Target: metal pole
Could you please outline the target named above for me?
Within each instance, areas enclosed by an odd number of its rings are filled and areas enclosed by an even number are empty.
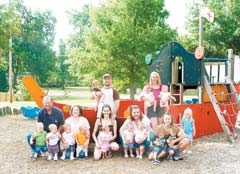
[[[203,18],[200,13],[199,18],[199,47],[202,47],[203,45]]]
[[[203,103],[203,91],[204,87],[203,82],[204,62],[204,56],[201,60],[201,65],[200,78],[200,82],[201,84],[199,92],[199,102],[200,104]],[[199,14],[199,47],[203,47],[203,16],[202,18],[201,14]]]
[[[12,37],[10,33],[9,46],[9,102],[12,103],[13,101],[13,97],[12,82]]]

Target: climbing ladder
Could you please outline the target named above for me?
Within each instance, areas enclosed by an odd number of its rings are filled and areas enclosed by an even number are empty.
[[[227,136],[227,137],[230,142],[234,142],[234,137],[233,137],[231,132],[225,119],[224,114],[226,114],[226,110],[222,110],[224,109],[219,106],[219,103],[216,97],[216,93],[213,90],[208,80],[207,74],[205,72],[205,75],[203,77],[204,86],[205,86],[207,93],[212,103],[215,110],[217,116],[223,129],[223,130]],[[233,84],[232,80],[228,77],[226,77],[225,84],[221,84],[224,85],[225,85],[228,90],[229,95],[227,96],[233,96],[235,101],[236,104],[237,102],[238,107],[238,111],[240,110],[239,97]],[[230,95],[231,94],[233,95]]]
[[[239,96],[237,92],[235,87],[234,86],[232,79],[228,76],[225,77],[225,81],[228,85],[229,84],[230,91],[233,93],[233,98],[234,96],[235,101],[238,101],[236,102],[237,104],[239,112],[240,110],[240,101]]]

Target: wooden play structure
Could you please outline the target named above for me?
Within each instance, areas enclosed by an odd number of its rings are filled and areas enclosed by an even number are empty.
[[[234,142],[234,136],[235,124],[238,113],[240,110],[239,98],[240,90],[240,85],[233,82],[231,77],[227,72],[227,67],[228,58],[219,59],[221,58],[212,59],[204,58],[204,61],[195,58],[195,55],[187,51],[177,42],[171,42],[166,44],[155,57],[147,60],[149,74],[153,71],[157,71],[160,75],[162,83],[169,86],[170,93],[178,99],[175,103],[170,103],[170,112],[174,117],[174,122],[179,123],[184,109],[188,107],[192,109],[196,128],[196,134],[195,138],[208,135],[219,132],[225,132],[227,138],[230,142]],[[35,80],[30,76],[25,76],[22,81],[33,99],[37,104],[39,108],[42,108],[42,98],[46,95]],[[119,114],[117,118],[118,126],[119,128],[128,115],[128,106],[135,104],[139,105],[143,111],[143,102],[134,100],[121,100]],[[203,62],[208,62],[208,65],[225,64],[226,68],[224,74],[224,81],[220,82],[212,79],[212,71],[209,72],[207,68],[202,66]],[[189,89],[199,89],[203,92],[196,97],[192,98],[192,102],[186,103],[184,101],[184,92]],[[83,108],[83,115],[86,116],[90,123],[92,129],[93,129],[96,117],[96,113],[93,109]],[[54,102],[54,105],[58,107],[63,111],[65,118],[69,117],[69,111],[71,106],[66,104]]]
[[[180,122],[179,117],[186,107],[190,107],[193,111],[194,118],[196,121],[197,136],[201,136],[223,131],[224,131],[229,141],[233,142],[236,118],[240,109],[239,92],[239,84],[234,84],[232,80],[233,72],[231,69],[234,63],[231,55],[227,58],[209,58],[197,59],[194,54],[187,51],[177,42],[170,42],[164,46],[158,54],[150,61],[148,59],[149,69],[148,67],[149,74],[153,71],[159,72],[162,83],[169,86],[171,94],[177,98],[177,103],[171,103],[171,112],[174,116],[176,122]],[[195,102],[185,104],[183,100],[185,91],[189,89],[199,89],[198,99],[194,98]],[[214,65],[217,72],[215,82],[213,79],[213,69]],[[224,72],[220,72],[220,65],[224,65]],[[222,75],[224,77],[222,81],[219,80]],[[208,71],[205,65],[205,62],[208,66]]]

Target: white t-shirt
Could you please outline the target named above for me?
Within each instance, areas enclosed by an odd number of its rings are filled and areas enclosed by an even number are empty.
[[[60,139],[59,136],[60,136],[58,132],[55,134],[54,134],[50,132],[49,132],[46,137],[48,140],[48,144],[51,146],[56,145]]]
[[[126,128],[123,132],[123,137],[125,137],[125,140],[130,141],[128,142],[133,143],[134,137],[134,132],[129,132]],[[124,142],[124,139],[123,140]]]
[[[74,145],[75,143],[75,138],[73,132],[68,133],[64,132],[62,136],[65,141],[68,145]]]
[[[148,117],[144,116],[142,120],[141,120],[145,128],[148,129],[150,127],[151,129],[150,123],[150,119]],[[127,123],[132,121],[130,119],[126,119],[122,126],[123,126],[124,130],[127,129]],[[137,126],[133,120],[132,122],[134,126],[134,130],[138,129],[137,128]]]
[[[89,130],[90,128],[90,126],[88,121],[87,118],[86,118],[82,116],[81,116],[77,119],[72,116],[71,116],[65,120],[65,124],[66,123],[70,124],[72,132],[73,132],[73,136],[74,135],[79,131],[79,127],[82,126],[86,126]]]

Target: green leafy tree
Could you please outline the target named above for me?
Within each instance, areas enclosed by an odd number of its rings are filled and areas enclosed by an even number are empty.
[[[70,81],[70,76],[68,71],[68,67],[69,67],[68,63],[66,63],[68,59],[68,56],[66,54],[66,45],[63,40],[60,40],[59,49],[59,55],[57,56],[58,60],[59,68],[59,77],[61,82],[61,86],[64,91],[66,83],[69,79]]]
[[[239,54],[240,50],[239,46],[240,42],[240,30],[239,28],[240,22],[238,18],[240,14],[240,8],[238,0],[209,0],[204,2],[204,6],[208,7],[212,11],[214,12],[214,21],[215,22],[211,23],[204,18],[203,21],[204,25],[203,36],[203,44],[205,48],[205,53],[206,57],[226,57],[227,53],[227,49],[232,48],[235,54]],[[185,37],[181,38],[184,43],[188,48],[188,49],[193,51],[198,46],[198,42],[199,36],[198,38],[199,24],[199,17],[201,6],[198,4],[192,4],[189,9],[188,21],[186,27],[188,33]]]
[[[165,21],[169,15],[164,6],[164,1],[155,0],[151,1],[127,0],[118,1],[118,0],[105,1],[107,2],[95,8],[89,8],[88,13],[90,22],[85,26],[84,35],[84,41],[81,45],[82,51],[80,48],[78,53],[70,57],[74,57],[72,64],[75,68],[75,73],[81,76],[81,74],[90,74],[92,77],[99,78],[106,72],[111,73],[114,77],[114,85],[121,89],[130,88],[130,96],[133,100],[136,87],[142,87],[143,83],[147,80],[147,67],[144,62],[145,55],[160,50],[161,46],[170,40],[174,40],[176,35],[175,31],[171,30]]]
[[[13,67],[15,80],[14,78],[15,85],[17,83],[17,79],[18,75],[27,72],[35,77],[40,84],[44,84],[49,80],[50,74],[56,71],[56,59],[55,52],[52,50],[55,33],[54,34],[54,29],[56,21],[56,17],[53,17],[52,12],[48,11],[36,11],[34,12],[26,8],[22,3],[18,3],[16,9],[21,16],[21,34],[13,37],[13,41],[14,45],[13,46],[14,52],[13,56],[14,58]]]

